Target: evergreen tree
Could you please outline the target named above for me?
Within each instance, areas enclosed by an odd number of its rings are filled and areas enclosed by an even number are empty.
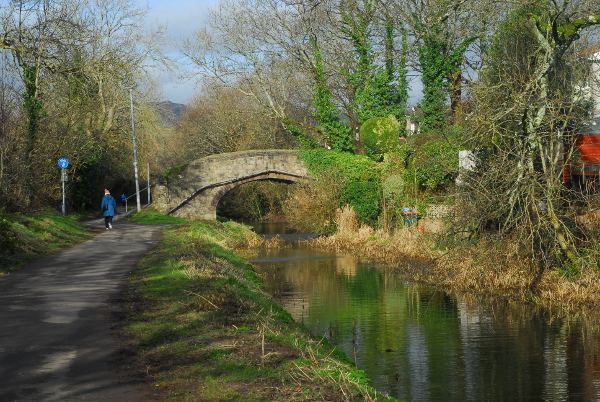
[[[314,105],[316,110],[313,114],[317,120],[317,130],[322,131],[327,139],[329,145],[335,150],[351,152],[354,150],[354,145],[349,128],[346,122],[340,120],[340,116],[332,99],[332,93],[328,86],[323,64],[322,56],[318,46],[316,36],[311,36],[314,53],[314,76],[315,84],[313,90]]]

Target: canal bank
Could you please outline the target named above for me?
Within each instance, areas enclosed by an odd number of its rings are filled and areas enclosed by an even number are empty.
[[[420,231],[413,227],[403,227],[392,230],[374,229],[367,226],[359,226],[353,210],[344,208],[335,219],[338,229],[333,235],[320,237],[311,241],[311,247],[319,249],[350,254],[364,260],[386,264],[393,272],[412,282],[425,284],[449,291],[482,295],[531,304],[552,310],[554,315],[578,314],[600,323],[600,285],[597,261],[582,255],[578,266],[567,263],[560,269],[551,269],[529,255],[521,243],[507,239],[499,239],[493,236],[483,237],[474,242],[458,240],[451,234]]]
[[[165,228],[161,244],[141,261],[118,300],[122,307],[119,330],[122,341],[121,355],[122,369],[141,379],[142,385],[155,400],[168,400],[318,401],[381,401],[392,400],[371,387],[363,372],[353,367],[352,361],[323,338],[315,337],[299,324],[266,293],[252,266],[234,253],[234,249],[262,240],[245,226],[231,222],[223,224],[215,221],[206,221]]]
[[[348,253],[317,250],[305,243],[294,242],[278,248],[261,248],[248,257],[263,281],[264,287],[299,322],[305,325],[314,335],[325,338],[352,358],[379,391],[405,401],[514,401],[540,400],[551,401],[600,400],[600,373],[596,363],[600,358],[600,336],[597,328],[575,315],[556,316],[547,310],[529,303],[518,303],[504,298],[446,292],[442,289],[406,280],[391,267],[362,260]]]

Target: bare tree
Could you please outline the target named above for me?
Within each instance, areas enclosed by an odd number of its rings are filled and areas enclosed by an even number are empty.
[[[162,27],[146,33],[145,20],[146,10],[140,8],[131,0],[99,0],[91,1],[69,0],[51,1],[39,0],[35,1],[14,1],[0,12],[0,48],[11,54],[15,72],[21,69],[21,74],[12,76],[19,83],[23,97],[22,107],[26,118],[23,152],[20,158],[28,169],[26,175],[32,195],[39,203],[52,198],[57,181],[55,163],[58,156],[69,156],[73,174],[69,185],[100,179],[79,176],[89,174],[89,163],[97,164],[107,155],[120,159],[121,151],[127,151],[128,137],[119,134],[127,132],[130,120],[119,119],[119,115],[129,115],[127,90],[122,86],[145,80],[145,70],[150,64],[165,61],[161,49],[164,42],[164,31]],[[27,205],[23,199],[21,205]]]
[[[478,108],[472,119],[476,143],[480,150],[479,168],[466,184],[468,219],[478,227],[497,228],[499,232],[520,242],[538,275],[530,286],[535,287],[546,267],[563,264],[564,259],[576,265],[580,262],[571,210],[573,196],[563,184],[563,168],[574,152],[574,137],[586,116],[586,106],[580,89],[589,71],[588,58],[581,53],[582,47],[577,41],[583,33],[594,34],[600,23],[600,15],[589,12],[583,2],[551,2],[549,8],[530,5],[515,9],[498,31],[498,35],[490,47],[491,56],[482,74],[482,83],[474,90]]]
[[[175,128],[171,136],[172,147],[178,155],[173,157],[181,164],[207,155],[253,149],[287,147],[295,141],[285,132],[277,120],[264,115],[260,106],[247,97],[240,97],[238,92],[231,88],[223,87],[218,83],[204,85],[202,93],[197,96],[188,107],[180,122]]]
[[[301,131],[317,143],[332,146],[331,134],[321,120],[333,120],[332,126],[347,131],[347,137],[359,127],[358,111],[369,105],[366,99],[378,107],[377,102],[365,95],[375,93],[374,76],[396,60],[390,51],[393,47],[385,44],[386,30],[384,26],[392,20],[385,18],[385,11],[380,0],[333,0],[304,2],[288,0],[245,0],[241,1],[222,1],[209,19],[209,25],[186,42],[184,52],[195,67],[193,73],[219,80],[223,85],[232,87],[259,103],[268,114],[293,131]],[[350,123],[341,128],[333,123],[343,118]],[[391,74],[386,84],[396,81],[396,76]],[[358,54],[368,47],[366,59]],[[363,99],[358,99],[357,92],[364,94]],[[368,10],[368,18],[360,18]],[[364,36],[365,41],[352,40]],[[296,112],[301,109],[306,110],[302,115]],[[325,90],[327,96],[319,98]],[[323,106],[320,101],[328,104]]]

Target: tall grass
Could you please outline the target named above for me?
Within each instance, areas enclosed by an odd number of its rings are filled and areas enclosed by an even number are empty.
[[[575,312],[595,315],[600,305],[600,289],[599,272],[588,264],[575,275],[569,276],[557,270],[546,269],[538,283],[538,264],[522,254],[521,244],[505,239],[500,240],[493,237],[478,239],[477,243],[457,242],[450,248],[440,249],[440,237],[405,227],[392,231],[378,230],[365,226],[359,226],[351,206],[338,210],[335,221],[338,228],[335,234],[310,241],[315,247],[353,254],[365,259],[381,262],[409,279],[453,291],[494,295],[559,309],[566,312]]]
[[[407,257],[420,260],[429,260],[437,258],[444,253],[435,250],[435,242],[413,228],[403,227],[392,232],[384,229],[374,229],[365,225],[359,225],[353,207],[348,206],[337,210],[335,220],[338,230],[332,235],[318,238],[310,241],[314,246],[337,251],[354,252],[369,259],[392,263]]]

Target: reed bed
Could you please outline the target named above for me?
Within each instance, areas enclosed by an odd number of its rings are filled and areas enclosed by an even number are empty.
[[[600,312],[599,306],[600,286],[597,270],[590,268],[583,270],[577,276],[570,277],[556,270],[546,269],[535,287],[531,285],[536,282],[537,264],[521,255],[520,245],[514,242],[492,238],[446,250],[438,249],[435,235],[418,231],[413,228],[403,228],[390,232],[359,225],[351,206],[337,211],[336,223],[338,230],[335,234],[309,241],[313,247],[352,254],[363,259],[384,263],[410,280],[428,284],[451,291],[492,295],[522,302],[533,302],[539,305],[567,312],[598,316]]]
[[[398,261],[407,257],[420,260],[430,260],[440,257],[444,253],[435,250],[435,243],[430,239],[424,238],[422,234],[411,228],[402,228],[392,232],[381,229],[375,230],[368,226],[358,224],[353,207],[347,206],[337,210],[335,221],[338,228],[337,232],[331,236],[321,237],[308,241],[314,246],[336,251],[356,253],[367,258],[389,263]]]

